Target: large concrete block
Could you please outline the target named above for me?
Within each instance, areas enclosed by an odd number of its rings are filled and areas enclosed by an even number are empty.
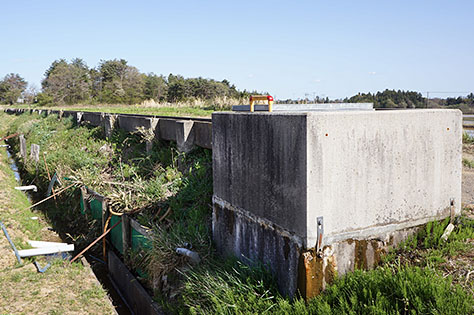
[[[213,235],[218,248],[225,252],[231,251],[234,255],[265,259],[278,279],[280,289],[286,294],[293,295],[295,285],[308,297],[320,292],[334,271],[345,272],[357,266],[368,267],[374,264],[384,250],[413,232],[416,227],[429,221],[461,213],[461,197],[462,116],[459,110],[412,110],[408,111],[364,111],[265,113],[213,113],[213,143],[214,209],[216,205],[234,214],[219,217],[214,210]],[[287,273],[281,271],[279,265],[290,266],[293,262],[282,262],[277,253],[297,247],[301,249],[297,272],[290,268]],[[271,226],[272,237],[276,242],[265,236],[269,232],[261,226]],[[273,249],[273,257],[264,249],[269,246],[285,246]],[[251,231],[252,239],[238,231]],[[254,241],[260,246],[248,246]],[[364,257],[358,257],[358,253],[364,253]]]

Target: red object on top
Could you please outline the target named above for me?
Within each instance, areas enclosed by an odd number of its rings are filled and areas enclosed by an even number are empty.
[[[273,101],[273,97],[269,95],[267,97],[268,102],[269,101]]]

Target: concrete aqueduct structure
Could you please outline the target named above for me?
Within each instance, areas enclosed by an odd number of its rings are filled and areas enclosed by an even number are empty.
[[[309,110],[291,111],[291,107],[274,105],[275,112],[219,112],[213,114],[212,121],[204,119],[189,119],[152,116],[45,110],[30,110],[38,113],[72,117],[78,123],[88,123],[95,126],[103,126],[107,136],[114,127],[132,132],[140,128],[147,130],[157,139],[176,141],[179,150],[188,151],[195,145],[213,150],[213,169],[214,185],[212,226],[214,241],[220,253],[234,255],[247,262],[260,261],[267,265],[276,277],[280,290],[291,297],[298,292],[308,298],[320,293],[336,274],[341,275],[358,267],[369,268],[379,260],[382,253],[405,238],[426,222],[460,214],[461,204],[462,114],[457,110],[406,110],[374,111],[366,107],[342,111],[321,111],[317,105]],[[10,113],[19,114],[27,110],[21,109],[6,109]]]

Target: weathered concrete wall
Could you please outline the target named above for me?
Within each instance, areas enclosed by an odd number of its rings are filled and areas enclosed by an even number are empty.
[[[218,249],[221,253],[229,255],[234,255],[239,258],[250,264],[254,263],[258,261],[264,263],[276,276],[277,284],[283,294],[293,295],[297,288],[297,280],[298,274],[299,258],[302,252],[301,241],[294,234],[288,233],[283,229],[270,221],[251,214],[244,210],[233,206],[214,195],[213,202],[213,238]]]
[[[244,209],[260,217],[265,218],[303,238],[306,234],[306,172],[306,114],[302,113],[288,114],[254,114],[218,113],[213,115],[213,171],[214,195],[228,202],[234,206]]]
[[[461,197],[461,173],[462,121],[461,112],[456,110],[415,110],[411,111],[358,112],[264,113],[213,113],[213,152],[214,198],[213,235],[220,251],[261,260],[263,257],[279,280],[279,287],[286,294],[293,295],[295,286],[308,298],[320,292],[336,271],[342,273],[353,270],[355,266],[370,267],[379,259],[381,253],[414,231],[416,227],[429,221],[460,213]],[[293,267],[296,261],[282,261],[281,253],[293,248],[301,248],[297,273]],[[321,230],[318,234],[318,218],[322,219]],[[220,216],[216,212],[227,213]]]

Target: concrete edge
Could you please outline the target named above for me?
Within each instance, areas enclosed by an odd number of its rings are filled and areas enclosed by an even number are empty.
[[[109,250],[108,253],[108,264],[109,272],[113,284],[120,292],[128,304],[134,314],[165,314],[159,305],[151,297],[143,287],[113,251]]]

